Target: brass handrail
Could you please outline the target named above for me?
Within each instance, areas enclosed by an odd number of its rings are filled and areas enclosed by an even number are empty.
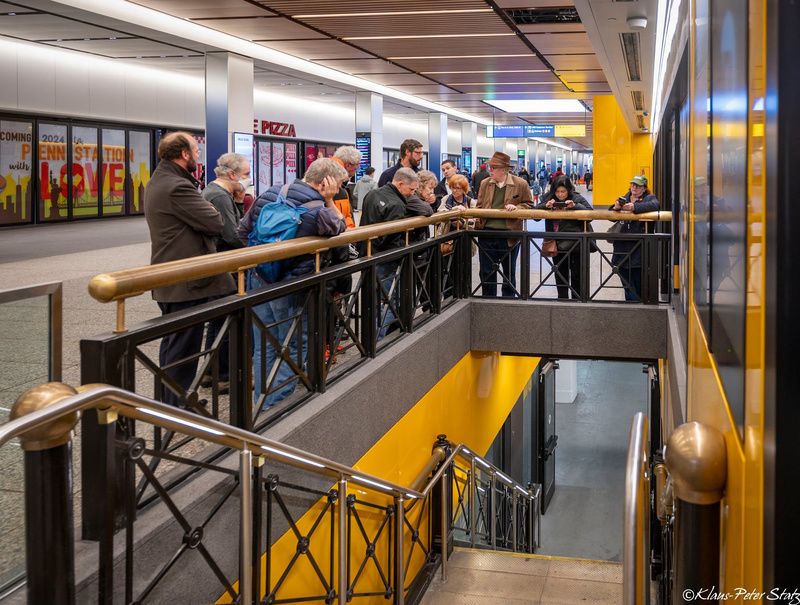
[[[648,534],[649,514],[649,489],[647,475],[647,419],[644,413],[640,412],[635,415],[631,425],[625,473],[625,488],[623,542],[623,605],[643,605],[647,603],[648,581],[647,568],[649,551],[646,544]]]
[[[426,218],[411,218],[351,229],[340,235],[328,238],[320,237],[305,237],[277,243],[251,247],[200,256],[97,275],[90,280],[88,288],[91,296],[101,302],[119,301],[158,288],[226,273],[237,273],[266,262],[322,252],[332,248],[375,239],[382,236],[411,231],[415,229],[449,221],[460,216],[468,218],[547,219],[598,220],[671,221],[671,213],[663,211],[638,214],[603,210],[575,210],[571,211],[545,210],[519,210],[515,211],[470,209],[463,212],[454,211],[440,212]]]

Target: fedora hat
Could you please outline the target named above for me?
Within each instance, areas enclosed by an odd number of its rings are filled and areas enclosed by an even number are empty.
[[[487,164],[491,167],[509,168],[512,166],[510,156],[502,152],[497,151],[493,155]]]

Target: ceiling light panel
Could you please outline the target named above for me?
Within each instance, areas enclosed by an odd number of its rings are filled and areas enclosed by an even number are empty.
[[[505,100],[493,99],[485,99],[486,103],[504,111],[515,114],[524,113],[536,114],[541,113],[583,113],[587,110],[578,100],[562,99],[546,99],[532,100],[510,99]]]
[[[478,9],[422,10],[410,11],[406,10],[375,12],[348,13],[296,14],[291,17],[304,20],[348,18],[346,19],[359,18],[359,27],[363,26],[361,19],[367,17],[389,17],[393,19],[402,16],[413,16],[417,17],[422,16],[427,17],[439,15],[452,15],[456,14],[460,16],[472,14],[490,13],[494,12],[489,8],[476,8]]]
[[[136,3],[153,9],[182,18],[194,19],[211,18],[258,16],[271,15],[276,15],[265,7],[255,5],[239,0],[193,0],[189,2],[182,0],[136,0]]]
[[[326,39],[325,35],[284,18],[264,16],[260,17],[213,19],[206,19],[195,21],[199,24],[207,27],[249,40],[272,40],[307,39]]]

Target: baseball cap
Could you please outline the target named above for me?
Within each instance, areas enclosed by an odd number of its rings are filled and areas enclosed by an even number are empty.
[[[638,175],[633,177],[630,181],[630,183],[645,187],[647,187],[648,182],[646,177],[642,175]]]

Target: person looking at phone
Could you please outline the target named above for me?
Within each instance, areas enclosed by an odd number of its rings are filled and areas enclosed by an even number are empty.
[[[566,239],[556,239],[557,252],[553,261],[555,272],[558,295],[558,299],[570,299],[581,299],[580,273],[581,269],[581,253],[578,240]],[[581,195],[575,191],[573,183],[568,176],[562,175],[554,182],[553,186],[542,198],[536,209],[564,210],[593,210],[591,204]],[[584,221],[558,219],[545,219],[545,229],[549,232],[584,232]]]
[[[641,283],[641,246],[637,240],[613,240],[613,247],[612,264],[617,267],[625,290],[625,301],[641,301],[642,288]],[[610,210],[638,214],[660,210],[658,198],[648,189],[648,179],[642,175],[636,175],[630,181],[630,188],[627,193],[616,200]],[[618,233],[633,233],[637,234],[645,232],[645,223],[641,221],[620,221],[621,227]]]

